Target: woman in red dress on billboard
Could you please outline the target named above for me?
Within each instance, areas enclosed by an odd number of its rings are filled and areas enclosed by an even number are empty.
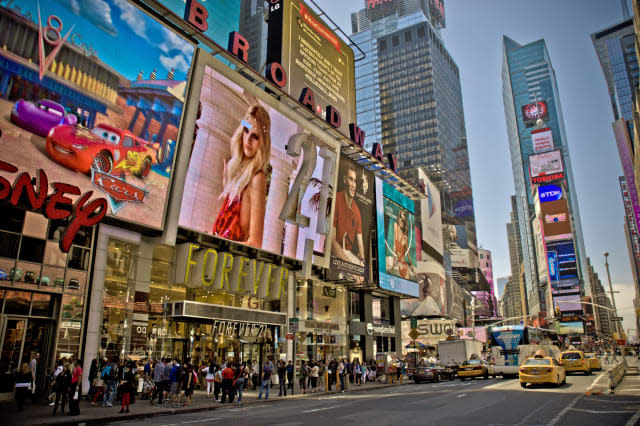
[[[217,236],[260,248],[262,244],[266,197],[266,177],[265,173],[269,160],[271,146],[270,133],[270,118],[266,109],[259,105],[255,104],[249,107],[245,116],[230,141],[231,157],[228,161],[224,161],[223,182],[223,190],[220,196],[224,201],[213,226],[213,233]]]

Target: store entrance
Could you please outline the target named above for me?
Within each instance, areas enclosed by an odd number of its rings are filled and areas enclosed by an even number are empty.
[[[14,372],[20,368],[23,362],[30,362],[32,353],[40,353],[38,364],[36,380],[36,390],[45,390],[46,372],[46,366],[50,365],[55,334],[55,328],[52,321],[48,319],[6,316],[0,316],[0,398],[4,399],[2,394],[11,396],[14,389],[15,379]]]

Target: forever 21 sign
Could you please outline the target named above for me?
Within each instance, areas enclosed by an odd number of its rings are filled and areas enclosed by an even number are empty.
[[[14,207],[23,206],[30,210],[41,212],[47,219],[56,220],[69,218],[68,224],[62,235],[59,244],[61,251],[67,253],[76,235],[82,226],[90,227],[100,222],[107,213],[107,201],[103,198],[98,198],[88,202],[94,191],[89,191],[82,194],[78,186],[57,182],[50,183],[54,190],[52,193],[48,193],[49,186],[48,177],[44,170],[39,169],[36,177],[31,177],[28,172],[23,172],[16,176],[12,184],[7,178],[0,176],[0,201],[6,200]],[[0,171],[13,174],[18,172],[18,168],[11,164],[0,160]],[[80,196],[74,203],[67,195]]]

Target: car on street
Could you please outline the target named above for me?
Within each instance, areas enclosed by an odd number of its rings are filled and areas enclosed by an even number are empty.
[[[116,175],[135,175],[143,178],[148,176],[156,156],[150,144],[127,130],[120,129],[104,124],[99,124],[91,130],[85,128],[65,125],[57,126],[50,131],[46,140],[46,146],[47,154],[55,161],[71,169],[89,174],[92,168],[107,174]]]
[[[586,359],[582,351],[574,350],[570,350],[568,351],[562,352],[561,359],[567,373],[577,371],[582,372],[586,375],[591,375],[592,371],[589,360]]]
[[[594,370],[601,371],[602,369],[600,360],[595,353],[584,353],[585,358],[589,360],[591,370]]]
[[[453,380],[455,373],[453,369],[440,363],[429,363],[423,366],[419,366],[412,372],[412,378],[415,383],[422,383],[427,381],[432,382],[438,382],[443,379]]]
[[[488,366],[484,361],[478,359],[471,359],[466,361],[458,367],[457,374],[458,378],[462,381],[466,380],[468,378],[484,377],[485,379],[489,379]]]
[[[566,383],[566,372],[564,366],[554,358],[543,356],[534,356],[526,359],[519,369],[519,382],[524,389],[529,383],[534,384],[545,384],[549,383],[559,386]]]

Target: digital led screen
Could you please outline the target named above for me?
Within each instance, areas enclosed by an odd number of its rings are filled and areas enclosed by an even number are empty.
[[[377,233],[379,268],[379,286],[384,289],[414,297],[418,297],[419,290],[416,267],[417,263],[415,233],[416,227],[414,213],[414,202],[390,185],[375,177]]]
[[[271,106],[251,95],[239,83],[244,80],[232,81],[213,68],[206,65],[200,93],[200,114],[185,183],[179,221],[181,227],[212,235],[271,252],[298,259],[303,259],[305,238],[314,239],[314,253],[325,253],[325,236],[316,232],[318,220],[329,221],[329,218],[318,218],[320,194],[323,181],[332,177],[324,177],[324,158],[317,153],[324,145],[320,140],[305,132],[304,128]],[[285,203],[292,196],[299,202],[297,214],[309,217],[309,226],[287,224],[279,218]],[[303,193],[300,199],[294,186],[303,172],[310,177],[306,188],[299,186]],[[300,143],[309,151],[297,156],[289,155],[286,147]]]
[[[574,244],[572,240],[566,241],[556,241],[546,243],[550,282],[570,279],[578,277],[577,270],[576,256],[575,251]]]

